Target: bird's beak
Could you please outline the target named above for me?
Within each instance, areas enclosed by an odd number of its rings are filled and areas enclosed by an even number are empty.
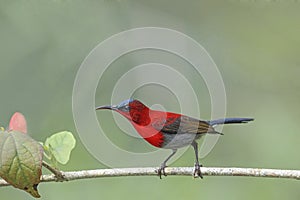
[[[107,109],[112,110],[116,110],[117,108],[117,106],[113,105],[114,106],[108,105],[104,105],[106,106],[102,106],[96,107],[96,110]]]

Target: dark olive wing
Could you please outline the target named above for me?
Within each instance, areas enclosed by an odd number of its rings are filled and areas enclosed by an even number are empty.
[[[174,134],[190,133],[195,134],[204,134],[210,132],[214,132],[213,128],[206,121],[202,121],[186,116],[181,116],[179,117],[170,117],[166,119],[164,119],[158,120],[152,123],[152,126],[157,130],[165,133]]]

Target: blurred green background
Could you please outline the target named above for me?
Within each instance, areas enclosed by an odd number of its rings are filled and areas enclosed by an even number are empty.
[[[299,107],[300,97],[300,11],[300,5],[298,1],[210,1],[152,1],[142,0],[138,1],[116,0],[95,1],[69,0],[22,0],[18,1],[0,0],[0,89],[1,93],[0,116],[0,126],[6,126],[11,115],[16,111],[20,111],[26,116],[31,134],[36,140],[43,141],[52,133],[63,130],[73,131],[78,142],[70,161],[66,166],[62,166],[63,170],[106,168],[90,155],[80,142],[74,123],[72,113],[72,90],[76,73],[87,54],[100,42],[114,34],[134,27],[153,26],[171,28],[187,34],[204,46],[216,63],[223,77],[227,95],[227,116],[255,116],[255,122],[244,126],[232,126],[224,128],[225,136],[221,137],[212,152],[202,160],[205,166],[221,166],[300,169],[299,148],[300,135],[298,126],[300,115]],[[43,183],[38,186],[43,199],[108,199],[219,199],[300,199],[299,182],[294,180],[235,177],[204,177],[204,180],[196,180],[191,177],[173,177],[160,180],[156,177],[130,177],[81,180],[63,183]],[[32,199],[28,194],[10,187],[0,188],[0,199]],[[194,155],[191,148],[171,166],[193,166]],[[98,90],[96,99],[97,103],[109,103],[110,89]],[[205,103],[206,96],[202,102],[203,118],[209,118],[209,102]],[[175,101],[165,107],[171,110],[177,110]],[[139,148],[150,147],[145,142],[141,141]],[[130,68],[130,61],[123,64]],[[102,116],[111,116],[107,111]],[[116,126],[112,123],[105,126]]]

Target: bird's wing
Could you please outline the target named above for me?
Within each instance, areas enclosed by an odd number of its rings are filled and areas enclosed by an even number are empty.
[[[197,134],[204,134],[214,130],[213,129],[206,121],[202,121],[186,116],[170,116],[164,119],[156,120],[152,123],[152,127],[153,127],[157,130],[165,133],[174,134],[188,133]]]

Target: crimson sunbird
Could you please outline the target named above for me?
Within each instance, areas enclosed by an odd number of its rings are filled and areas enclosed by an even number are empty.
[[[115,111],[119,113],[129,120],[140,136],[153,146],[166,149],[171,149],[172,153],[163,161],[157,172],[160,178],[162,175],[166,176],[165,169],[167,166],[167,161],[176,153],[178,148],[184,147],[190,145],[193,147],[195,154],[195,160],[194,177],[198,177],[203,178],[200,168],[203,165],[200,165],[198,157],[198,147],[197,140],[206,134],[218,134],[223,135],[222,133],[215,131],[214,126],[222,124],[245,123],[255,120],[252,118],[227,118],[208,121],[200,120],[181,114],[150,109],[140,101],[135,99],[129,99],[122,102],[118,105],[111,105],[96,107],[96,110],[107,109]]]

